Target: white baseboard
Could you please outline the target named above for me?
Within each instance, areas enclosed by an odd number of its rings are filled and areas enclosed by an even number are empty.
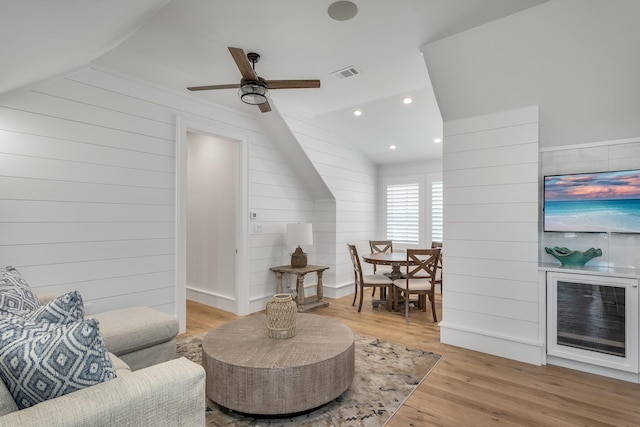
[[[510,359],[539,366],[545,364],[546,358],[544,352],[544,343],[528,342],[516,338],[500,337],[479,331],[472,331],[449,324],[444,321],[439,324],[440,328],[440,339],[442,343]]]
[[[226,296],[219,295],[203,290],[190,287],[186,287],[186,298],[206,305],[237,314],[236,301]]]

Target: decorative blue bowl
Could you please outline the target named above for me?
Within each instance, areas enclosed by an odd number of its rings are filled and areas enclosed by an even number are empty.
[[[574,251],[564,247],[555,247],[553,248],[545,247],[545,251],[549,254],[553,256],[561,262],[562,266],[571,267],[579,267],[584,266],[585,263],[594,258],[602,255],[602,250],[600,249],[591,248],[584,252]]]

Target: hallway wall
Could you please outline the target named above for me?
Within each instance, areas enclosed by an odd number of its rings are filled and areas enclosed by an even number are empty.
[[[187,298],[196,301],[232,312],[236,311],[236,255],[238,227],[237,199],[239,195],[238,180],[239,148],[237,142],[229,141],[203,134],[188,132],[187,221],[187,246],[186,250]]]

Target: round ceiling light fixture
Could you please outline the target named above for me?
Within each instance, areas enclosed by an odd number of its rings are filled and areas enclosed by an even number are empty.
[[[360,110],[354,110],[353,114],[356,116],[360,116],[362,115],[362,111]]]
[[[440,138],[436,138],[432,141],[435,143],[439,143],[442,142],[442,139]]]
[[[240,88],[238,93],[243,102],[252,105],[260,105],[268,102],[269,94],[267,87],[266,81],[258,76],[258,80],[254,80],[242,79]]]
[[[406,97],[403,99],[403,103],[406,104],[411,104],[412,102],[412,98],[408,97]]]
[[[328,6],[328,15],[333,19],[337,21],[344,21],[349,20],[355,17],[358,11],[357,5],[350,1],[337,1]]]

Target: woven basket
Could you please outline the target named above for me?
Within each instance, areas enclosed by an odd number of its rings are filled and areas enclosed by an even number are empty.
[[[266,312],[268,336],[272,338],[281,339],[291,338],[296,335],[297,317],[297,304],[293,300],[291,294],[275,294],[271,300],[266,305]]]

